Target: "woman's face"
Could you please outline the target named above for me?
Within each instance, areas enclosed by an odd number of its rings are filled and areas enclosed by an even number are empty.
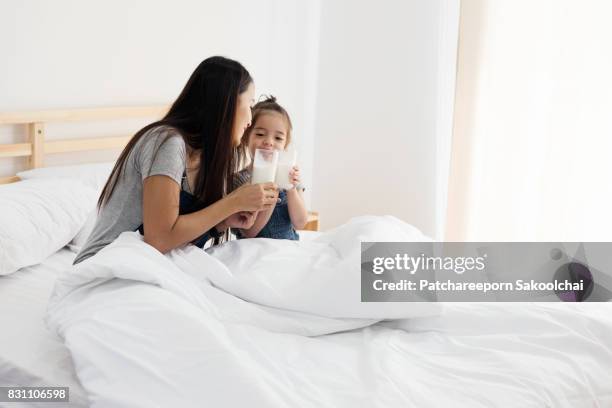
[[[239,146],[240,140],[246,129],[250,125],[252,118],[251,108],[254,103],[255,87],[252,81],[243,93],[239,94],[236,107],[236,111],[234,119],[232,135],[233,137],[234,146]]]
[[[286,147],[287,133],[287,124],[285,119],[280,113],[273,111],[267,111],[260,114],[257,119],[257,123],[255,123],[249,134],[248,145],[251,156],[253,158],[255,149],[272,150],[282,150]]]

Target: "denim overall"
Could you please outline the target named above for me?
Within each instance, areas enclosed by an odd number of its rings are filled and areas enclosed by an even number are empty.
[[[279,197],[281,200],[275,207],[268,222],[257,235],[257,238],[269,238],[278,239],[299,240],[299,236],[293,227],[290,217],[288,207],[287,193],[283,189],[279,193]],[[244,238],[238,230],[237,235],[239,239]]]

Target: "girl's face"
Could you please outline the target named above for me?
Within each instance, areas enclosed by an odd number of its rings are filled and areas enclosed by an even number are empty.
[[[232,133],[232,139],[234,147],[238,146],[241,138],[245,130],[250,126],[252,118],[251,107],[254,103],[255,87],[252,81],[245,91],[238,95]]]
[[[249,133],[248,146],[251,156],[254,157],[255,149],[274,150],[284,150],[286,145],[287,129],[287,124],[284,117],[278,112],[270,111],[272,112],[264,112],[259,115],[257,121]]]

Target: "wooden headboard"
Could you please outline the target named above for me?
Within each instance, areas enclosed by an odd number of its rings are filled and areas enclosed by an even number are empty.
[[[160,118],[166,113],[169,106],[138,106],[132,107],[97,108],[84,109],[51,110],[20,112],[0,112],[0,125],[23,125],[27,127],[28,141],[23,143],[0,144],[0,158],[21,157],[29,157],[29,168],[35,168],[44,167],[44,155],[60,153],[112,149],[122,149],[133,135],[109,137],[94,137],[59,140],[45,140],[45,127],[46,123],[79,122],[153,117]],[[317,231],[319,227],[319,218],[317,212],[308,212],[308,222],[305,229]],[[5,177],[0,177],[0,184],[11,183],[20,180],[17,175]]]
[[[154,117],[159,119],[167,110],[169,106],[136,106],[134,107],[96,108],[86,109],[51,110],[20,112],[10,112],[0,113],[0,125],[23,125],[27,127],[28,141],[24,143],[0,144],[0,158],[19,157],[29,157],[29,168],[38,168],[44,166],[44,156],[49,154],[110,149],[122,149],[133,135],[109,137],[94,137],[60,140],[46,140],[45,127],[47,123],[78,122]],[[16,176],[0,177],[0,184],[11,183],[20,179]]]

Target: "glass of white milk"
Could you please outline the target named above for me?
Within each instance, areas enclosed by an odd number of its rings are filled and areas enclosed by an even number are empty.
[[[254,154],[251,180],[251,184],[257,184],[261,183],[274,182],[276,173],[279,155],[279,152],[275,150],[256,149]]]
[[[275,181],[280,189],[289,190],[294,187],[290,180],[289,174],[296,162],[297,153],[294,149],[286,151],[281,151],[279,155],[278,167],[277,168]]]

